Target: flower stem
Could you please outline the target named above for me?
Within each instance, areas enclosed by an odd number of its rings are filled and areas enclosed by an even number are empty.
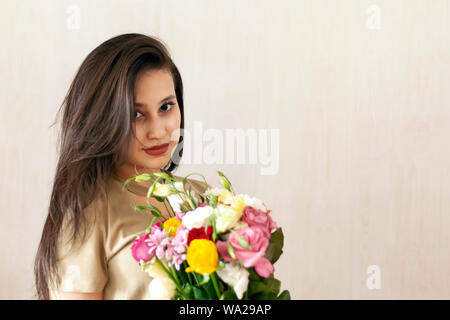
[[[171,212],[167,207],[165,201],[167,198],[166,198],[163,203],[167,212],[168,212],[169,217],[173,216],[175,215],[171,214]]]
[[[191,276],[192,275],[188,272],[186,272],[186,273],[188,277],[189,283],[192,285],[193,284]],[[186,270],[187,266],[186,261],[184,261],[183,264],[183,265]]]
[[[174,277],[178,283],[180,283],[178,277],[176,273],[176,271],[173,266],[171,266],[171,270]]]
[[[212,273],[211,276],[212,282],[216,292],[218,300],[219,298],[220,300],[220,296],[221,296],[217,280],[216,273],[216,272]]]
[[[184,294],[184,293],[177,280],[178,279],[175,279],[173,274],[167,269],[161,261],[160,259],[156,258],[156,262],[166,273],[169,277],[174,283],[180,294],[183,298],[183,299],[188,300],[188,299]]]

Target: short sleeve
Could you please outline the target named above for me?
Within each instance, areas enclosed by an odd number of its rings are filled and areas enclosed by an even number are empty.
[[[57,245],[57,265],[60,282],[56,287],[58,291],[73,292],[99,292],[103,290],[108,280],[107,263],[105,248],[106,233],[105,206],[98,201],[94,201],[83,210],[86,218],[86,224],[87,228],[85,238],[79,237],[74,244],[70,238],[71,234],[67,223],[68,219],[65,219],[63,225]]]

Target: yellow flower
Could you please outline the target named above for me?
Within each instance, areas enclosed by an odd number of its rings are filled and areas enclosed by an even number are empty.
[[[218,252],[216,246],[214,242],[206,239],[195,239],[191,241],[187,251],[187,260],[189,267],[184,271],[189,272],[195,272],[201,274],[210,274],[216,271],[218,263]]]
[[[239,220],[242,215],[243,209],[246,206],[245,201],[243,197],[234,197],[231,203],[231,207],[236,213],[239,217]]]
[[[235,227],[242,217],[243,209],[245,206],[245,200],[241,197],[234,197],[232,201],[230,206],[225,204],[225,205],[218,204],[217,208],[213,209],[216,217],[216,229],[218,233],[223,233],[230,229]]]
[[[182,222],[178,219],[174,217],[172,217],[164,222],[163,227],[167,232],[168,234],[171,229],[170,237],[174,237],[176,235],[178,226],[182,225]]]
[[[225,204],[230,204],[233,200],[233,196],[231,192],[227,190],[223,190],[218,197],[218,201],[220,201],[224,203]]]

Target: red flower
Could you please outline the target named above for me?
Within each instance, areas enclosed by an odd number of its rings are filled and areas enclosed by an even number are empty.
[[[213,230],[212,226],[208,226],[207,229],[207,233],[205,233],[205,229],[204,227],[196,228],[191,229],[188,234],[188,246],[192,240],[197,239],[205,239],[212,240],[212,236]]]

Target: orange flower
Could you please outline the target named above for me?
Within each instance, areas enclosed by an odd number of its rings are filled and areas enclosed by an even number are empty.
[[[177,232],[178,226],[182,225],[182,222],[178,219],[174,217],[172,217],[164,222],[163,227],[167,232],[168,234],[170,231],[170,237],[174,237],[175,236]]]

